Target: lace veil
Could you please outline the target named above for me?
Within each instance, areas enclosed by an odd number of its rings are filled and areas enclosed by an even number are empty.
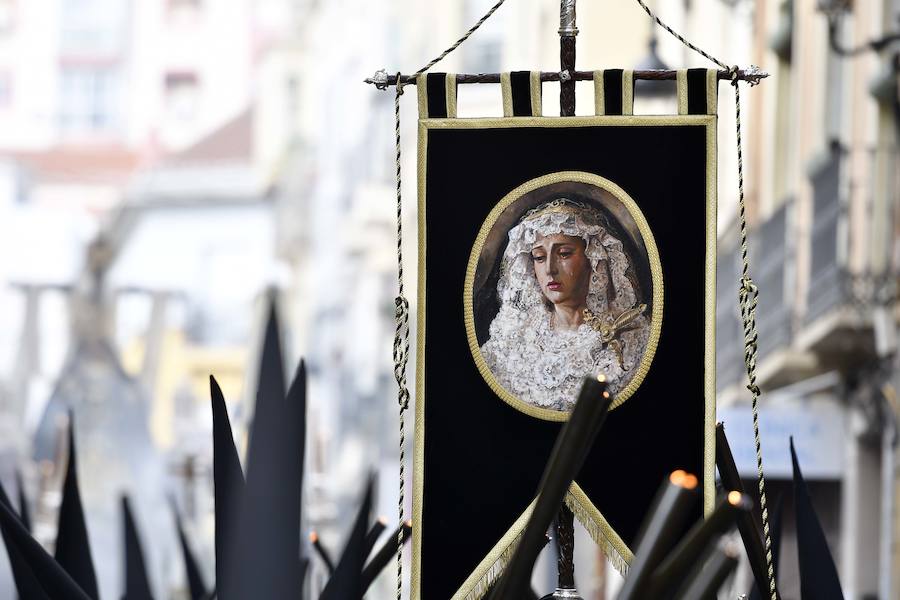
[[[586,204],[564,197],[558,197],[526,213],[508,233],[508,242],[501,261],[501,270],[497,288],[500,304],[499,311],[490,324],[489,339],[481,346],[482,354],[490,370],[505,389],[529,404],[557,410],[570,409],[582,377],[588,372],[604,372],[611,378],[610,388],[615,394],[629,381],[646,345],[648,326],[644,316],[637,316],[630,330],[621,333],[618,354],[602,342],[600,334],[585,323],[576,331],[554,331],[550,325],[551,308],[540,290],[535,274],[531,254],[534,242],[540,237],[562,234],[583,239],[591,270],[586,306],[593,314],[608,321],[637,306],[640,301],[622,241],[611,233],[608,221],[602,213]]]
[[[517,321],[521,313],[544,307],[544,297],[537,282],[530,253],[537,238],[560,234],[582,238],[585,243],[585,252],[592,269],[586,306],[595,314],[618,314],[635,306],[638,301],[632,281],[627,273],[629,261],[624,251],[622,242],[610,233],[606,217],[597,210],[585,204],[565,198],[557,198],[530,211],[508,233],[508,243],[502,259],[498,290],[500,310],[491,326],[510,317]]]

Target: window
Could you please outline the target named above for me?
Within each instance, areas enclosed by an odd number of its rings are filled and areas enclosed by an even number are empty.
[[[114,69],[106,67],[84,66],[66,67],[62,73],[61,118],[61,126],[64,132],[71,134],[109,133],[115,127],[118,96],[118,76]]]
[[[165,78],[165,95],[166,109],[168,114],[178,120],[187,120],[193,118],[198,109],[199,99],[199,83],[197,75],[192,72],[169,72]]]

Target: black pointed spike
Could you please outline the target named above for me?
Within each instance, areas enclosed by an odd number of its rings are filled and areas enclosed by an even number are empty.
[[[285,526],[296,533],[293,537],[296,541],[296,556],[300,555],[299,533],[302,519],[302,490],[304,474],[306,419],[306,394],[307,380],[305,362],[301,359],[286,396],[287,422],[289,429],[286,443],[284,472],[282,485],[288,495],[286,503],[289,512],[281,517],[285,519]]]
[[[366,536],[374,486],[370,476],[363,501],[358,513],[343,553],[333,573],[321,595],[319,600],[361,600],[364,592],[362,580],[362,572],[365,559]]]
[[[77,459],[74,429],[74,422],[70,413],[68,437],[68,463],[63,488],[58,523],[58,531],[54,555],[56,560],[89,596],[95,600],[99,598],[98,588],[77,478]]]
[[[307,573],[308,573],[309,563],[310,562],[308,557],[304,557],[300,559],[299,567],[298,572],[299,570],[299,576],[301,583],[305,582]]]
[[[16,516],[21,522],[21,519],[18,514],[16,514],[11,501],[4,487],[0,481],[0,503],[10,509]]]
[[[9,509],[16,517],[21,523],[22,521],[21,514],[17,512],[8,494],[2,484],[0,482],[0,504],[2,504],[9,508]],[[26,531],[30,531],[26,526]],[[23,521],[23,527],[25,524]]]
[[[125,588],[123,600],[152,600],[153,598],[150,588],[149,580],[140,539],[128,498],[123,496],[122,503],[123,528],[124,532],[124,546]]]
[[[32,532],[33,530],[29,509],[29,505],[22,475],[20,470],[16,469],[15,476],[18,491],[19,509],[19,515],[21,520],[27,531]]]
[[[842,599],[843,597],[837,570],[821,525],[815,511],[805,482],[802,475],[791,436],[790,447],[793,469],[795,514],[796,522],[801,598],[825,598]]]
[[[5,545],[11,570],[17,591],[21,598],[34,598],[39,599],[48,598],[35,575],[16,546],[10,538],[6,530],[0,521],[0,532]],[[1,483],[0,485],[0,504],[11,509],[11,504]]]
[[[201,600],[207,596],[207,589],[199,566],[187,540],[182,521],[181,516],[176,506],[173,505],[173,511],[175,518],[176,526],[183,557],[186,577],[188,583],[191,600]]]
[[[247,463],[247,481],[242,509],[237,548],[229,558],[229,576],[236,580],[237,596],[225,598],[225,589],[220,587],[219,594],[226,600],[233,600],[251,597],[270,598],[300,597],[301,587],[297,565],[300,555],[300,475],[302,471],[301,428],[306,384],[302,375],[295,381],[288,398],[285,397],[284,375],[277,313],[273,302],[270,309],[261,361],[255,412],[251,429]]]
[[[87,595],[29,533],[12,509],[5,492],[0,485],[0,528],[9,555],[20,596],[24,599],[75,600],[91,600]]]
[[[237,598],[229,581],[227,565],[229,560],[229,553],[234,552],[237,545],[238,525],[245,485],[243,472],[235,445],[224,396],[214,377],[210,376],[211,403],[213,422],[213,457],[215,520],[215,564],[216,580],[224,599]]]
[[[257,375],[256,405],[253,419],[262,418],[282,417],[275,408],[273,402],[282,402],[286,395],[284,364],[282,349],[280,327],[276,305],[273,297],[270,302],[259,367]],[[250,443],[252,451],[253,438],[251,433]]]

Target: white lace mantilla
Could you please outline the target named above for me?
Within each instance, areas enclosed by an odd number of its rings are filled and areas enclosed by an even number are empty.
[[[487,365],[501,386],[524,402],[542,408],[567,411],[573,407],[583,378],[587,375],[604,373],[610,381],[610,391],[616,395],[630,382],[641,360],[649,335],[648,320],[642,316],[633,322],[633,328],[618,335],[622,349],[621,361],[616,351],[601,341],[600,333],[584,323],[575,331],[559,331],[551,328],[549,311],[537,306],[518,323],[504,323],[496,319],[491,323],[490,339],[480,348]]]
[[[497,288],[501,308],[489,326],[489,338],[480,348],[486,364],[500,385],[519,399],[534,406],[556,410],[570,410],[574,404],[583,376],[604,373],[610,382],[610,390],[614,395],[626,387],[638,368],[649,338],[649,322],[645,312],[632,320],[604,342],[599,331],[586,322],[574,331],[552,329],[550,320],[552,307],[548,305],[536,279],[531,251],[537,239],[558,234],[582,238],[591,269],[589,289],[585,303],[598,322],[611,323],[627,311],[643,309],[632,281],[634,275],[621,241],[610,233],[605,217],[596,210],[566,199],[557,199],[525,215],[509,232]]]

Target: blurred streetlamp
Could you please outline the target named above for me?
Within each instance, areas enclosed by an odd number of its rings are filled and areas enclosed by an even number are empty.
[[[677,94],[675,82],[670,80],[647,80],[641,79],[634,82],[634,114],[672,114],[675,110],[675,106]],[[658,42],[654,31],[651,31],[647,44],[646,54],[637,63],[634,67],[635,70],[669,70],[670,68],[660,57],[657,50]]]
[[[828,33],[830,47],[837,56],[848,58],[859,56],[869,52],[880,53],[891,45],[900,41],[900,18],[898,18],[898,27],[892,31],[888,31],[880,38],[869,40],[855,47],[844,47],[838,39],[841,17],[852,8],[849,0],[820,0],[817,9],[828,17]],[[900,52],[894,52],[892,56],[885,55],[881,57],[881,67],[869,87],[870,94],[879,101],[893,106],[898,134],[898,142],[900,142]]]
[[[676,97],[676,90],[671,81],[657,80],[642,80],[635,80],[635,98],[643,98],[664,100]],[[651,31],[648,41],[647,53],[635,65],[634,70],[669,70],[670,68],[659,56],[657,51],[658,43],[655,31]]]

